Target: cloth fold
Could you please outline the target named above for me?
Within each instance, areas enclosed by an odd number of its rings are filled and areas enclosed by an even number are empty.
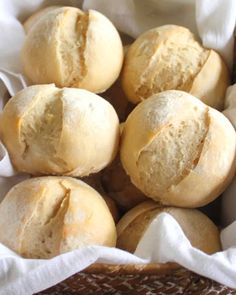
[[[224,59],[228,66],[231,71],[233,67],[234,34],[235,25],[236,19],[236,1],[228,0],[196,0],[196,17],[198,30],[204,46],[210,48],[215,49]]]

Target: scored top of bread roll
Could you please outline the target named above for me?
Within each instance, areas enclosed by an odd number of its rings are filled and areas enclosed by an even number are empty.
[[[100,170],[110,163],[115,156],[118,149],[119,137],[119,123],[117,115],[113,107],[104,99],[93,93],[82,89],[72,88],[65,88],[61,89],[52,84],[48,85],[35,85],[27,88],[21,91],[8,101],[0,117],[0,137],[8,149],[12,162],[17,170],[34,174],[53,174],[62,175],[85,176]]]
[[[196,207],[205,205],[217,197],[228,185],[235,173],[235,162],[236,136],[234,128],[223,114],[205,105],[199,100],[185,92],[171,90],[154,95],[138,105],[129,116],[125,124],[121,141],[121,161],[132,182],[146,195],[163,204],[185,207]]]
[[[47,12],[39,19],[28,33],[25,40],[22,50],[22,61],[25,74],[34,84],[39,84],[54,83],[59,87],[74,87],[83,88],[97,93],[101,93],[110,87],[118,77],[123,63],[123,49],[120,37],[117,31],[111,22],[103,15],[97,11],[91,10],[84,12],[77,8],[73,7],[61,7]]]
[[[0,205],[0,241],[4,244],[24,257],[33,258],[49,258],[65,252],[91,245],[115,246],[116,240],[116,231],[114,221],[104,200],[95,190],[83,182],[74,178],[64,177],[42,177],[29,179],[18,184],[10,190]]]
[[[127,96],[132,102],[137,103],[147,98],[153,94],[168,90],[174,89],[183,90],[190,93],[200,99],[207,104],[218,109],[222,109],[224,105],[224,98],[226,89],[230,82],[228,70],[221,57],[215,51],[204,48],[196,39],[192,33],[186,28],[174,25],[166,25],[149,30],[141,35],[137,39],[130,47],[126,55],[122,75],[123,88]]]
[[[189,240],[192,246],[197,248],[209,254],[211,254],[221,250],[221,243],[218,229],[208,217],[199,211],[194,209],[188,209],[169,207],[161,207],[156,203],[152,201],[148,201],[138,205],[125,214],[119,222],[117,226],[117,247],[130,252],[134,252],[141,238],[152,221],[161,213],[165,212],[170,214],[178,222],[184,233]]]

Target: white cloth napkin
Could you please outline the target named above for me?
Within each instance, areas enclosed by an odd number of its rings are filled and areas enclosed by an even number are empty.
[[[146,1],[140,0],[121,0],[117,1],[103,0],[95,1],[97,0],[85,0],[83,4],[83,9],[96,9],[111,19],[117,28],[121,31],[135,38],[147,30],[165,24],[173,24],[185,26],[191,29],[195,33],[197,34],[197,29],[195,19],[195,0],[150,0]]]
[[[213,255],[208,255],[192,247],[178,224],[172,216],[166,213],[162,213],[158,217],[154,219],[140,242],[134,255],[115,248],[111,248],[96,246],[92,246],[79,250],[74,251],[61,255],[49,260],[29,259],[24,259],[0,244],[0,295],[10,295],[14,294],[21,295],[26,295],[38,292],[58,283],[62,280],[82,270],[91,264],[96,262],[100,263],[115,264],[145,264],[149,262],[164,262],[172,261],[180,264],[187,268],[235,289],[236,287],[236,270],[235,266],[236,262],[236,250],[232,248],[227,249],[226,251],[217,253]]]
[[[64,254],[49,260],[31,260],[22,258],[0,244],[0,294],[31,294],[52,286],[95,262],[111,263],[138,263],[174,261],[198,273],[213,279],[230,287],[236,288],[236,240],[231,238],[236,232],[236,223],[222,231],[222,241],[225,251],[209,256],[192,247],[177,223],[170,215],[163,213],[153,221],[137,248],[135,255],[116,249],[94,246]],[[90,8],[99,10],[109,17],[121,31],[135,38],[144,31],[155,26],[170,23],[187,26],[195,33],[199,28],[199,34],[206,46],[219,50],[229,65],[232,65],[233,43],[233,33],[236,15],[235,0],[196,0],[196,8],[193,0],[108,0],[85,0],[83,4],[84,9]],[[19,57],[19,53],[24,39],[24,31],[19,20],[23,20],[39,7],[50,5],[82,5],[82,1],[60,1],[0,0],[0,27],[1,31],[0,50],[0,111],[8,98],[6,89],[12,96],[27,85],[27,81],[23,76]],[[17,174],[13,168],[6,150],[0,142],[0,200],[13,185],[30,176]]]
[[[232,69],[233,52],[234,40],[233,35],[236,18],[236,1],[232,0],[159,0],[150,0],[146,1],[140,0],[121,0],[117,1],[103,0],[85,0],[83,4],[83,9],[95,9],[101,12],[111,19],[119,30],[135,38],[148,29],[165,24],[172,24],[181,25],[189,28],[193,33],[198,34],[201,38],[204,46],[217,50],[222,56],[230,69]]]
[[[196,17],[198,30],[202,40],[204,46],[215,49],[217,51],[221,54],[230,69],[232,69],[233,65],[233,58],[234,38],[233,36],[235,27],[236,17],[236,1],[232,0],[196,0]]]

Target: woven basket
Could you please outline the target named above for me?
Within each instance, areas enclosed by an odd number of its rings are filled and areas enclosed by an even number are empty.
[[[37,294],[46,294],[55,295],[64,294],[68,295],[75,294],[85,295],[112,294],[126,294],[130,295],[135,294],[147,294],[149,295],[160,294],[164,295],[169,294],[202,295],[221,295],[236,294],[236,290],[228,288],[211,280],[198,275],[179,266],[173,263],[169,263],[165,264],[131,265],[120,266],[116,265],[95,264],[86,269],[81,272],[74,275],[53,287]]]

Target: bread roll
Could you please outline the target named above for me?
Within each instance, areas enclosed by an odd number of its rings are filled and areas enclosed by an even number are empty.
[[[132,182],[147,196],[163,204],[181,207],[197,207],[202,206],[210,202],[220,195],[230,182],[235,173],[235,162],[236,136],[234,128],[225,116],[216,110],[207,106],[199,100],[185,92],[170,90],[152,96],[138,105],[129,116],[125,124],[121,141],[121,161]]]
[[[36,175],[44,174],[82,176],[85,176],[98,171],[102,169],[112,161],[116,154],[118,146],[119,136],[119,123],[117,115],[114,109],[107,101],[96,95],[85,90],[80,89],[66,88],[60,89],[51,84],[49,85],[37,85],[29,87],[21,91],[7,103],[0,118],[0,137],[8,149],[12,162],[18,171],[27,172]]]
[[[12,188],[0,205],[0,242],[26,258],[50,258],[65,252],[91,245],[115,246],[116,240],[116,231],[113,219],[103,198],[93,189],[82,181],[67,177],[43,177],[39,178],[32,178],[20,183]]]
[[[111,86],[118,77],[123,63],[123,49],[120,37],[117,31],[111,22],[99,12],[91,10],[85,12],[73,7],[62,7],[48,12],[38,20],[29,32],[26,37],[22,51],[22,61],[25,74],[34,84],[39,84],[54,83],[59,87],[76,87],[86,89],[96,93],[101,93]]]
[[[161,207],[156,203],[152,201],[147,201],[137,206],[128,212],[123,217],[119,222],[117,226],[117,247],[133,253],[136,249],[139,242],[149,225],[160,213],[165,212],[170,214],[178,222],[184,233],[189,240],[192,246],[195,247],[208,254],[212,254],[221,250],[221,246],[219,232],[217,228],[211,220],[205,215],[199,211],[194,209],[186,209],[170,207]]]
[[[122,76],[123,89],[131,102],[137,103],[145,99],[154,94],[167,90],[176,89],[188,92],[200,99],[205,103],[213,107],[221,110],[224,105],[224,98],[226,89],[230,84],[228,70],[221,57],[213,50],[206,49],[199,43],[191,32],[186,28],[174,25],[165,25],[148,31],[141,35],[130,47],[126,55]]]
[[[27,19],[23,24],[25,32],[28,33],[31,29],[38,21],[39,19],[49,12],[60,7],[59,5],[57,5],[53,6],[45,7],[37,11],[28,18]]]

